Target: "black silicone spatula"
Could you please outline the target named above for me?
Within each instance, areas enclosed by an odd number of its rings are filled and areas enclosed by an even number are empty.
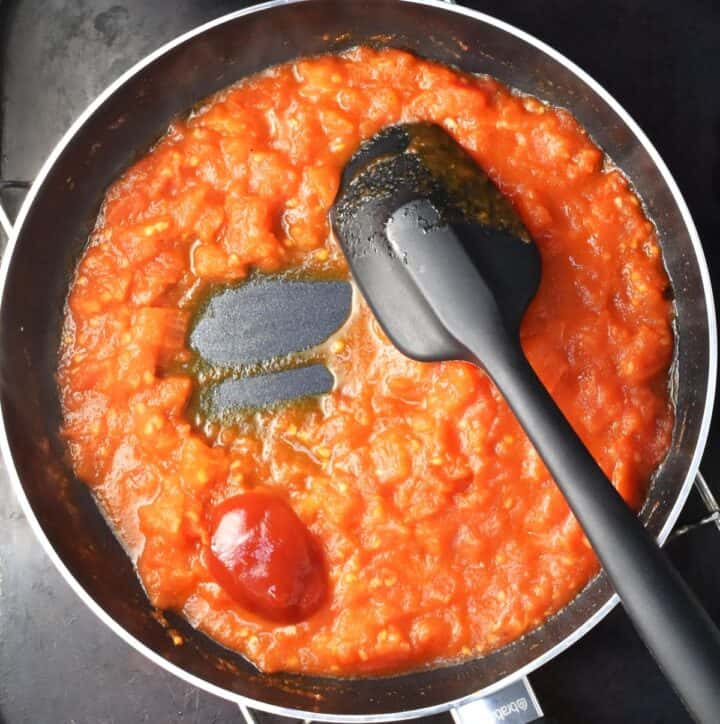
[[[418,360],[466,360],[482,366],[498,386],[553,475],[592,544],[634,624],[693,716],[703,722],[720,722],[720,633],[661,551],[603,473],[532,370],[519,345],[519,326],[523,313],[536,292],[541,271],[539,254],[511,205],[462,148],[440,128],[429,123],[390,127],[363,146],[346,168],[331,217],[334,232],[347,257],[355,279],[384,330],[403,353]]]

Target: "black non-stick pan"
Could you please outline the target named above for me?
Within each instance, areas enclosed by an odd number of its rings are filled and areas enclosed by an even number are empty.
[[[298,56],[337,51],[362,43],[399,47],[470,72],[491,74],[507,84],[569,109],[634,183],[657,227],[675,296],[677,341],[674,388],[677,415],[671,448],[652,485],[640,517],[661,543],[666,538],[689,492],[706,439],[714,391],[716,356],[715,322],[709,279],[699,239],[685,204],[661,158],[631,119],[601,87],[551,48],[492,18],[435,0],[280,0],[218,19],[171,42],[130,70],[91,105],[52,153],[25,201],[3,264],[0,318],[0,360],[3,452],[25,512],[47,552],[84,601],[125,640],[160,665],[204,689],[255,707],[298,717],[307,712],[316,719],[405,718],[446,710],[515,681],[573,643],[605,616],[618,600],[602,573],[589,583],[568,606],[526,636],[491,654],[466,663],[387,678],[346,680],[278,674],[262,675],[241,657],[223,649],[176,617],[168,616],[169,623],[183,634],[185,644],[177,647],[151,608],[128,559],[98,511],[86,486],[71,475],[58,434],[59,406],[54,377],[62,313],[70,272],[86,241],[107,186],[164,132],[170,120],[207,96],[246,75]]]

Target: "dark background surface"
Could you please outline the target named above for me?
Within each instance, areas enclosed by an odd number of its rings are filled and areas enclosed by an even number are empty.
[[[542,2],[464,2],[516,25],[546,41],[580,65],[614,95],[643,128],[664,157],[685,196],[703,240],[718,296],[720,275],[720,6],[713,0],[611,2],[597,3],[555,0]],[[4,471],[0,470],[0,723],[134,724],[138,722],[241,722],[237,708],[178,681],[129,648],[88,611],[54,569],[16,507]],[[31,179],[66,128],[105,86],[144,55],[181,32],[207,20],[251,3],[210,0],[153,0],[0,0],[0,178]],[[684,722],[689,720],[620,610],[616,610],[586,638],[530,677],[546,713],[558,722]],[[720,622],[720,531],[708,526],[669,543],[669,553],[716,620]],[[720,452],[717,414],[702,468],[716,491],[720,489]],[[681,520],[692,521],[703,512],[694,492]],[[2,200],[14,209],[19,198],[8,191]]]

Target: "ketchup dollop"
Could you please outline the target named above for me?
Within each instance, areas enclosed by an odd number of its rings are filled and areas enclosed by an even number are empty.
[[[327,575],[321,549],[309,530],[284,500],[270,493],[253,491],[226,500],[215,509],[212,519],[212,531],[209,560],[210,570],[226,592],[241,605],[258,615],[278,622],[293,623],[308,618],[322,603],[327,593]]]

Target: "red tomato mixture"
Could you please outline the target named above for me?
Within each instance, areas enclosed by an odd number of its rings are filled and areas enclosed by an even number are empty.
[[[668,448],[673,420],[667,381],[673,346],[668,285],[654,230],[632,190],[569,113],[511,91],[488,77],[472,77],[399,51],[359,48],[342,55],[307,59],[271,69],[223,91],[179,123],[111,188],[69,293],[59,372],[66,435],[77,474],[89,484],[132,558],[153,605],[181,612],[210,637],[244,654],[262,669],[349,675],[401,671],[489,651],[524,634],[566,604],[598,570],[596,560],[551,478],[502,398],[484,373],[464,363],[420,364],[393,349],[362,302],[348,323],[324,347],[324,359],[336,377],[336,390],[313,403],[256,412],[241,426],[197,425],[187,406],[195,380],[176,371],[188,355],[188,323],[199,296],[213,282],[240,282],[250,273],[302,268],[308,274],[348,274],[341,253],[329,233],[327,215],[338,187],[340,171],[361,142],[391,123],[424,120],[439,123],[469,151],[514,203],[543,254],[543,281],[522,325],[522,344],[533,366],[622,495],[638,509],[650,477]]]

